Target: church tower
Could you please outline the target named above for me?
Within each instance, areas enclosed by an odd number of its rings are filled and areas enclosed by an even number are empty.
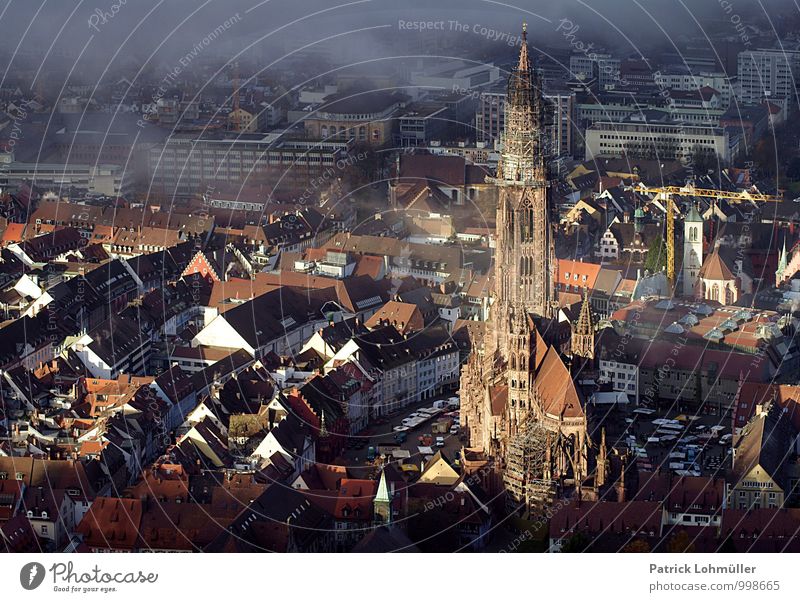
[[[778,265],[776,272],[776,281],[775,285],[778,289],[783,283],[784,277],[788,264],[788,259],[786,245],[786,239],[784,235],[784,237],[782,249],[779,254]]]
[[[558,306],[555,285],[555,221],[553,215],[546,132],[551,112],[542,95],[541,82],[529,59],[526,30],[524,26],[518,63],[509,78],[505,108],[505,127],[502,137],[503,148],[495,177],[486,180],[498,189],[493,302],[482,345],[473,343],[473,350],[461,373],[460,387],[462,426],[469,435],[471,448],[484,457],[499,478],[494,481],[516,505],[546,498],[555,488],[567,484],[579,488],[588,475],[589,455],[585,401],[562,357],[558,346],[546,343],[539,329],[546,331],[557,316]],[[594,326],[587,301],[578,346],[591,356],[594,352]],[[535,466],[531,455],[540,443],[544,449],[544,467]],[[532,475],[541,472],[547,484]]]
[[[693,205],[684,219],[684,247],[682,273],[683,289],[683,297],[694,297],[699,273],[703,263],[703,218]]]
[[[373,502],[373,511],[374,521],[378,524],[388,524],[392,522],[392,515],[391,506],[392,498],[386,478],[385,471],[382,471],[376,495]]]
[[[508,348],[508,336],[513,316],[517,320],[529,314],[549,318],[555,314],[554,281],[555,254],[549,190],[550,185],[546,147],[546,108],[539,79],[530,61],[528,54],[526,26],[523,26],[522,41],[518,64],[509,79],[505,109],[505,127],[502,139],[503,149],[496,177],[490,180],[499,188],[497,215],[497,239],[495,265],[495,297],[497,301],[495,320],[500,352]]]
[[[571,340],[571,351],[573,356],[579,357],[589,360],[593,360],[595,353],[595,330],[587,288],[585,289],[583,301],[578,319],[572,331]]]

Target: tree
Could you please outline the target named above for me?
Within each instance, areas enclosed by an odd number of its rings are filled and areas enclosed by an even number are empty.
[[[714,150],[699,144],[695,145],[690,156],[694,172],[697,177],[705,175],[711,170],[716,170],[719,166],[719,158]]]
[[[347,156],[337,161],[337,167],[343,171],[343,179],[351,190],[380,180],[382,171],[384,167],[384,158],[388,153],[377,153],[371,146],[364,142],[359,142],[354,144]]]
[[[622,551],[626,553],[648,553],[652,550],[648,542],[642,539],[636,539],[625,546]]]
[[[560,552],[567,553],[579,553],[585,551],[589,544],[588,538],[582,532],[577,532],[570,537],[563,545]]]
[[[778,167],[777,162],[779,159],[776,148],[776,140],[770,133],[760,140],[754,145],[753,156],[753,160],[755,164],[765,176],[772,177],[777,175],[778,171]]]
[[[653,273],[663,270],[666,264],[666,247],[665,242],[661,236],[656,236],[651,242],[648,248],[647,257],[645,263],[645,269]]]
[[[689,553],[694,552],[695,547],[690,537],[687,532],[682,530],[671,537],[667,546],[669,553]]]

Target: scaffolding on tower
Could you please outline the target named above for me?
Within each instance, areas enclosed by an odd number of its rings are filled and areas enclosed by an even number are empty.
[[[545,478],[549,441],[548,432],[539,422],[529,419],[518,432],[509,440],[506,457],[506,463],[503,478],[509,505],[532,514],[539,512],[551,502],[555,493],[555,482]]]

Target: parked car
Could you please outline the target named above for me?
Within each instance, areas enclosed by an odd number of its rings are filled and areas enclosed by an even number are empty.
[[[436,447],[440,447],[438,448],[444,447],[445,443],[444,437],[440,436],[436,438]]]
[[[457,435],[459,431],[459,426],[457,425],[452,425],[449,431],[451,435]]]
[[[405,442],[407,439],[407,433],[405,432],[397,432],[394,437],[396,442],[401,444]]]
[[[376,448],[373,446],[369,446],[367,453],[367,461],[371,461],[375,460],[376,456]]]

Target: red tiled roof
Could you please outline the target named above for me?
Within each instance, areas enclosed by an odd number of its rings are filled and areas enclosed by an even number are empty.
[[[711,280],[734,280],[735,277],[720,255],[717,249],[705,260],[699,274],[700,278]]]
[[[356,266],[353,272],[353,276],[367,275],[376,280],[379,278],[384,265],[384,259],[378,256],[362,255],[357,261]]]
[[[8,244],[16,242],[20,242],[24,240],[24,235],[27,224],[9,223],[2,235],[2,244]]]
[[[139,538],[140,526],[143,513],[143,502],[135,499],[101,498],[96,499],[78,526],[76,530],[84,536],[84,542],[91,548],[130,550],[136,549],[139,545]]]
[[[600,272],[601,266],[596,264],[571,260],[566,260],[560,259],[558,262],[558,268],[556,278],[557,286],[562,287],[568,285],[572,286],[587,287],[591,290],[594,288],[597,278]],[[577,274],[577,280],[574,278]]]
[[[395,326],[400,334],[404,334],[420,330],[424,327],[423,319],[418,307],[412,304],[395,301],[389,301],[380,308],[365,323],[366,327],[372,329],[380,326],[385,323]]]
[[[571,418],[577,418],[585,415],[581,399],[570,374],[560,357],[555,347],[549,347],[537,371],[534,384],[539,394],[543,411],[552,416],[561,416]]]
[[[724,511],[720,533],[720,542],[730,541],[737,552],[800,552],[800,509],[792,508],[775,509],[761,508],[762,509],[744,510],[728,509]]]
[[[749,382],[743,382],[740,387],[734,408],[733,424],[735,428],[743,428],[754,415],[757,405],[763,405],[773,401],[777,402],[781,407],[786,409],[788,416],[796,430],[800,433],[800,386],[769,383]]]
[[[549,530],[551,539],[559,539],[568,538],[575,533],[579,532],[591,538],[592,535],[609,535],[622,534],[632,538],[638,534],[648,537],[660,536],[661,522],[661,506],[660,502],[642,501],[632,501],[623,503],[611,502],[586,502],[572,501],[558,511],[551,520]]]
[[[675,511],[714,514],[721,512],[723,502],[725,494],[725,482],[723,478],[713,477],[677,476],[670,472],[654,472],[640,471],[638,474],[639,488],[634,497],[638,501],[663,501],[666,509],[671,512]]]

